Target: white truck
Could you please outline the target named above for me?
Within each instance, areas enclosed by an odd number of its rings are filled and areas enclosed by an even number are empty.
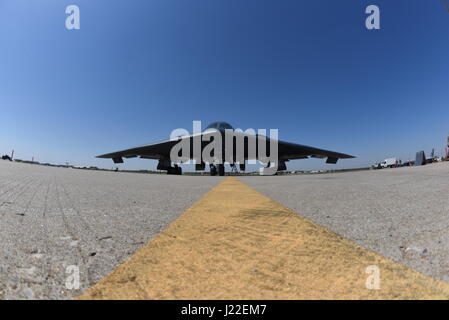
[[[373,169],[392,168],[396,167],[401,166],[401,161],[394,157],[395,158],[388,158],[383,161],[379,163],[375,163],[372,167]]]
[[[391,158],[388,158],[381,162],[380,164],[382,168],[390,168],[397,167],[399,164],[399,160],[395,157]]]

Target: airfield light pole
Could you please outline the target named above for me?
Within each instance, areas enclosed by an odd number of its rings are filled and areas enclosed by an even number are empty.
[[[11,155],[11,160],[13,160],[14,156],[14,150],[13,148]]]

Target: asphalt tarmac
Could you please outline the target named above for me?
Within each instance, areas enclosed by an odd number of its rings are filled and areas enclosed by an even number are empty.
[[[353,241],[362,246],[373,250],[391,259],[431,277],[449,282],[449,162],[442,162],[419,167],[410,167],[326,174],[310,174],[268,177],[242,177],[241,180],[265,195],[317,223]]]
[[[79,295],[110,272],[138,249],[143,246],[223,178],[216,177],[204,177],[155,175],[115,172],[92,171],[66,168],[45,167],[38,165],[23,164],[0,160],[0,299],[69,299]],[[74,268],[69,266],[76,266],[79,271],[79,289],[73,288]],[[72,290],[67,289],[66,282]]]
[[[221,299],[265,300],[280,299],[286,300],[317,299],[436,299],[449,300],[449,284],[433,279],[361,246],[317,224],[263,195],[234,177],[228,177],[211,190],[164,230],[123,264],[83,294],[79,299],[172,299],[176,300]]]
[[[224,179],[219,177],[199,176],[177,176],[95,171],[49,167],[0,161],[0,299],[68,299],[79,296],[102,279],[156,236],[213,187]],[[449,162],[417,167],[325,174],[308,174],[270,177],[248,176],[238,178],[256,190],[305,217],[360,245],[431,277],[449,282],[449,200],[448,193]],[[73,283],[73,266],[79,269],[80,289],[70,289],[67,283]]]

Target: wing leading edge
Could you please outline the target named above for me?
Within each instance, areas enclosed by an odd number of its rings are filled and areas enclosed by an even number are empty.
[[[115,163],[123,163],[123,158],[132,158],[137,157],[151,159],[160,159],[169,156],[171,148],[179,141],[175,140],[168,140],[161,142],[157,143],[124,150],[97,156],[97,158],[112,158]]]
[[[278,150],[279,158],[283,160],[291,160],[309,158],[327,158],[327,163],[336,163],[338,159],[346,159],[355,158],[354,156],[350,155],[327,150],[317,148],[298,144],[282,141],[278,141]]]

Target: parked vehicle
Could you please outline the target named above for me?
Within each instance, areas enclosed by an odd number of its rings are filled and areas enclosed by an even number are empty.
[[[388,158],[381,162],[381,163],[382,168],[396,168],[399,164],[399,160],[396,158]]]
[[[394,158],[388,158],[386,159],[382,162],[381,163],[382,168],[393,168],[398,166],[399,164],[399,160],[397,158],[393,157]]]
[[[375,163],[372,167],[374,169],[389,168],[393,168],[402,166],[401,160],[399,160],[395,157],[391,158],[388,158],[379,163]]]

